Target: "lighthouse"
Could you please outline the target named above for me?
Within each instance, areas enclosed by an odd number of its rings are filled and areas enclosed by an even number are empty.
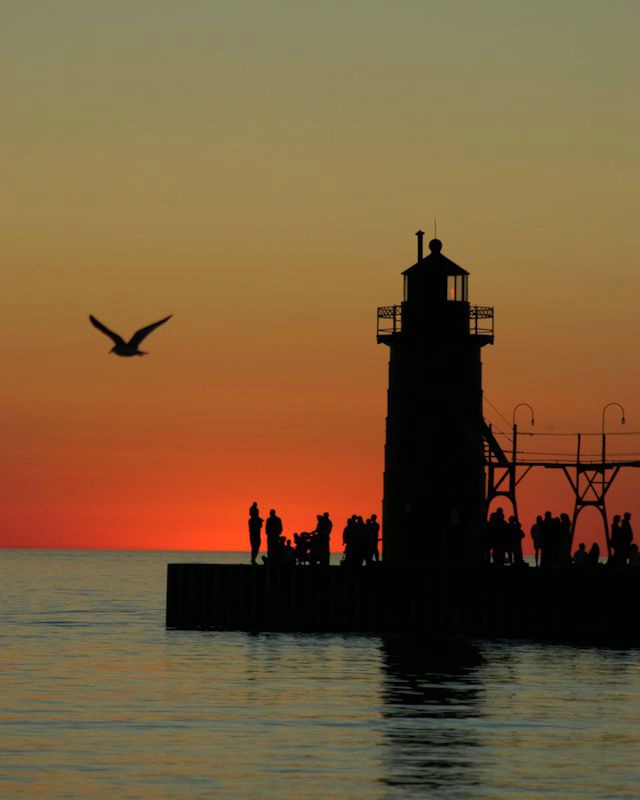
[[[417,231],[417,262],[403,272],[404,292],[402,304],[378,308],[377,340],[390,348],[384,472],[383,521],[383,559],[386,564],[444,563],[461,557],[477,537],[484,513],[485,490],[484,423],[482,409],[482,347],[493,342],[493,308],[469,304],[469,272],[442,254],[442,241],[431,239],[427,256],[423,251],[424,232]]]

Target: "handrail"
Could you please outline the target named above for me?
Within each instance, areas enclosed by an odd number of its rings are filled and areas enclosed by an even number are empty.
[[[402,333],[402,305],[377,307],[377,336],[379,340],[398,335]],[[488,336],[494,338],[494,308],[485,306],[469,306],[469,334],[473,336]],[[437,317],[433,321],[437,326]]]
[[[402,307],[398,305],[379,307],[377,311],[377,337],[395,335],[402,332]],[[381,320],[392,320],[391,325],[381,325]]]

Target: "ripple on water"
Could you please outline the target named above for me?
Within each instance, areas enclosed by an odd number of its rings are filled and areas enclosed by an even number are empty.
[[[213,560],[211,554],[5,551],[2,562],[3,605],[0,611],[3,741],[0,757],[0,791],[4,796],[99,797],[352,798],[458,797],[509,798],[550,796],[559,798],[634,797],[638,783],[640,662],[635,651],[533,645],[529,643],[419,643],[390,638],[355,636],[256,635],[165,631],[163,623],[166,564],[169,560]]]

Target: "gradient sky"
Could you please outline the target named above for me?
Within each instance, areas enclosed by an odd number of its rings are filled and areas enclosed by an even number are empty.
[[[638,211],[640,112],[638,102],[640,4],[633,1],[399,0],[108,0],[0,1],[2,140],[1,220],[4,285],[0,348],[4,374],[0,546],[245,549],[247,509],[253,500],[280,509],[287,531],[311,528],[316,513],[329,510],[341,529],[346,514],[380,512],[388,351],[375,343],[375,308],[401,300],[401,271],[415,261],[415,230],[432,231],[435,216],[446,255],[471,271],[470,299],[496,308],[496,345],[484,351],[486,395],[509,418],[516,402],[534,405],[538,431],[600,431],[602,405],[615,399],[625,405],[629,430],[640,430]],[[176,316],[147,341],[151,356],[127,360],[108,355],[110,342],[87,324],[90,312],[124,335],[167,314]],[[520,497],[526,527],[536,512],[570,510],[571,500],[559,474],[540,473],[524,480]],[[640,472],[628,472],[611,492],[610,508],[640,513]],[[600,536],[595,519],[589,519],[578,538]],[[620,448],[640,452],[640,436],[621,440]],[[609,410],[607,427],[620,431],[616,409]]]

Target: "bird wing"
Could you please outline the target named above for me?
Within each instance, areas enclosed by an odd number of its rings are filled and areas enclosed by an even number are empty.
[[[173,315],[169,315],[161,320],[138,330],[131,338],[128,343],[129,346],[138,347],[145,337],[149,335],[154,330],[161,325],[167,322]]]
[[[124,339],[117,334],[112,331],[104,325],[92,315],[89,315],[89,318],[92,325],[112,339],[115,345],[125,345]]]

